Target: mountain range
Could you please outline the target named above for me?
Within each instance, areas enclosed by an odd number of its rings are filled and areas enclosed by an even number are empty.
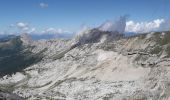
[[[114,31],[113,32],[96,29],[89,29],[77,35],[71,39],[60,39],[38,40],[33,40],[29,35],[25,34],[7,39],[0,42],[0,76],[1,74],[0,83],[0,98],[12,98],[15,100],[23,99],[34,100],[103,100],[166,100],[170,99],[170,31],[160,32],[154,32],[129,36],[128,37],[118,32]]]

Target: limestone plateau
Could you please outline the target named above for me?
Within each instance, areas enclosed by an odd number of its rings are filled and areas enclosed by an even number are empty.
[[[102,31],[97,29],[91,29],[83,32],[72,39],[68,40],[57,39],[33,41],[29,36],[25,34],[18,37],[13,37],[0,42],[0,53],[4,55],[0,59],[0,66],[6,64],[2,70],[1,68],[0,89],[0,99],[15,100],[22,100],[26,99],[31,100],[170,100],[170,32],[155,32],[130,36],[125,36],[117,32]],[[6,72],[6,71],[17,69],[13,72]],[[7,61],[9,63],[1,63]],[[9,75],[5,74],[9,73]]]

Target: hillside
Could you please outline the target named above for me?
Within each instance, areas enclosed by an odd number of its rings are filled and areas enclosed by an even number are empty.
[[[20,60],[20,63],[24,63],[30,60],[36,61],[28,64],[28,66],[24,67],[22,72],[18,72],[10,76],[5,76],[0,79],[0,88],[5,91],[9,91],[14,93],[22,97],[27,99],[32,100],[36,99],[41,100],[43,99],[48,100],[52,99],[57,100],[126,100],[166,100],[170,99],[170,58],[170,32],[160,32],[141,34],[135,36],[125,37],[117,32],[112,33],[93,29],[94,30],[89,30],[79,35],[71,40],[58,40],[60,39],[32,41],[31,44],[21,39],[22,41],[22,46],[28,49],[31,54],[24,53],[24,58],[33,55],[33,57],[39,57],[34,59],[24,60],[25,61]],[[23,51],[20,46],[16,46],[20,49],[14,48],[15,52]],[[38,60],[40,55],[43,55],[41,60]],[[2,54],[6,55],[3,50],[1,50]],[[4,42],[2,48],[6,48],[4,46]]]
[[[43,55],[34,54],[28,49],[34,48],[32,47],[26,47],[23,45],[21,40],[19,36],[8,36],[10,37],[2,38],[0,41],[0,76],[6,75],[7,74],[11,74],[16,72],[21,71],[25,68],[41,60],[41,59]]]

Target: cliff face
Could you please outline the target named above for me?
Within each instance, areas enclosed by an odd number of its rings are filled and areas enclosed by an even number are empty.
[[[151,33],[133,36],[134,37],[123,37],[112,40],[107,41],[108,34],[103,34],[102,36],[94,35],[91,36],[95,36],[96,41],[91,41],[95,38],[87,39],[83,40],[83,42],[79,43],[80,37],[76,43],[75,40],[77,39],[69,40],[47,40],[35,41],[29,46],[35,46],[30,50],[35,54],[43,50],[44,58],[39,62],[26,68],[23,72],[18,72],[10,76],[5,76],[0,79],[0,86],[5,90],[9,90],[23,97],[31,100],[36,98],[43,99],[57,99],[80,100],[106,100],[110,99],[119,100],[134,100],[138,99],[143,100],[147,99],[156,100],[168,100],[170,93],[170,50],[170,32],[161,32],[159,33]],[[75,45],[77,42],[80,45]]]

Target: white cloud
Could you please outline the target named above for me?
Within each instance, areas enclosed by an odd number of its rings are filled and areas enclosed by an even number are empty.
[[[42,8],[47,8],[48,6],[48,4],[47,3],[43,3],[43,2],[38,5]]]
[[[114,21],[108,21],[103,24],[99,27],[100,30],[107,31],[118,31],[119,33],[128,32],[143,33],[155,31],[170,31],[170,18],[169,20],[161,19],[156,19],[152,21],[137,22],[133,21],[134,20],[128,21],[126,23],[127,16],[122,16],[124,17],[120,17],[118,20]]]
[[[127,32],[131,32],[142,33],[154,31],[161,31],[160,27],[161,27],[164,22],[165,24],[165,20],[163,19],[158,19],[148,22],[138,22],[130,21],[126,22],[126,27],[125,31]]]
[[[43,34],[56,34],[69,33],[69,31],[67,31],[60,29],[52,28],[48,28],[44,30],[40,33]]]
[[[36,28],[31,28],[28,23],[23,22],[19,22],[15,24],[11,24],[10,27],[13,28],[17,28],[18,30],[18,32],[23,33],[30,33],[28,34],[35,32],[36,30]]]
[[[1,32],[0,30],[0,35],[4,35],[15,34],[20,34],[24,33],[33,34],[41,35],[46,34],[64,34],[62,33],[67,34],[73,33],[72,32],[61,29],[53,28],[40,29],[42,30],[38,29],[34,28],[36,27],[29,26],[31,25],[25,22],[18,22],[14,24],[10,24],[9,27],[8,31],[7,29]]]
[[[19,23],[16,23],[16,27],[21,30],[21,31],[26,32],[30,29],[28,23],[21,22],[17,22]]]
[[[23,28],[28,27],[28,24],[27,23],[19,22],[16,24],[19,28]]]
[[[170,19],[168,19],[164,21],[165,22],[161,24],[159,30],[162,31],[170,31]]]
[[[80,29],[78,29],[76,33],[79,35],[80,35],[86,31],[91,29],[91,28],[85,25],[81,25]]]
[[[1,30],[0,35],[15,35],[17,33],[14,32],[2,31]]]
[[[32,33],[36,32],[36,28],[31,28],[26,32],[28,33]]]
[[[124,33],[126,25],[126,22],[127,16],[121,16],[118,20],[112,21],[107,21],[100,26],[99,29],[103,31],[116,31],[120,33]]]
[[[71,33],[68,31],[66,31],[62,29],[53,28],[49,28],[42,30],[36,30],[36,28],[34,27],[29,27],[31,26],[27,23],[23,22],[19,22],[15,24],[11,24],[10,26],[11,28],[15,28],[18,30],[14,30],[20,33],[36,34],[40,34],[38,35],[43,34],[56,34],[67,33]]]

